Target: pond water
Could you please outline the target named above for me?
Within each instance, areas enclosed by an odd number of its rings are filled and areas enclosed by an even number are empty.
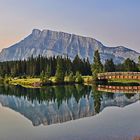
[[[137,87],[132,93],[126,93],[118,90],[114,93],[110,93],[105,89],[101,91],[95,86],[77,85],[46,87],[39,89],[29,89],[18,86],[11,86],[1,85],[0,88],[0,140],[59,140],[57,139],[64,140],[117,140],[134,140],[140,137],[140,95]]]

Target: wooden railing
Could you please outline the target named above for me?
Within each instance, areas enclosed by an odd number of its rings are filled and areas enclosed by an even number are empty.
[[[140,72],[109,72],[105,73],[99,73],[98,75],[98,79],[100,80],[104,80],[107,79],[105,80],[116,79],[131,79],[140,80]]]

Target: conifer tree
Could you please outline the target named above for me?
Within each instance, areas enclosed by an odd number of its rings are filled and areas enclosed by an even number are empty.
[[[82,63],[82,62],[78,55],[76,55],[73,61],[73,69],[74,75],[77,71],[81,71],[80,72],[83,70]]]
[[[40,79],[44,84],[45,80],[45,74],[43,70],[40,75]]]
[[[45,75],[46,79],[49,79],[51,76],[51,69],[50,65],[47,65],[47,67]]]
[[[73,72],[70,72],[69,76],[68,74],[67,82],[72,83],[76,82],[75,81],[75,78]]]
[[[132,71],[138,71],[138,68],[135,62],[129,58],[127,58],[124,62],[123,66],[124,64],[124,70],[129,72],[130,71],[134,72]]]
[[[57,82],[62,83],[64,82],[64,77],[65,73],[63,67],[62,58],[58,57],[57,60],[56,75],[55,73],[56,80]]]
[[[140,72],[140,57],[139,55],[138,62],[138,68]]]
[[[103,66],[100,59],[100,55],[97,49],[94,54],[94,60],[92,68],[93,79],[96,80],[97,80],[97,74],[103,72]]]
[[[113,59],[109,59],[111,60],[107,59],[105,62],[104,67],[104,71],[107,72],[115,72],[115,65],[113,61]]]

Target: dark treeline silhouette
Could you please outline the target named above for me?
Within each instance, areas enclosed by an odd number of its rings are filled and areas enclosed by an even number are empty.
[[[104,71],[107,72],[118,72],[116,71],[120,72],[118,71],[127,72],[131,72],[129,71],[134,72],[138,72],[140,69],[139,68],[139,64],[135,63],[134,61],[129,58],[128,58],[121,64],[114,64],[113,59],[107,60],[106,61],[104,65]]]
[[[139,58],[139,62],[137,63],[136,63],[132,60],[129,58],[128,58],[121,64],[115,64],[113,61],[113,59],[107,59],[104,64],[101,63],[99,51],[98,53],[98,49],[97,51],[95,51],[93,64],[90,64],[89,60],[87,59],[80,59],[80,58],[77,54],[73,61],[70,58],[66,57],[64,58],[59,56],[57,57],[48,57],[50,58],[39,56],[35,58],[33,56],[31,57],[27,60],[11,61],[4,62],[0,62],[0,75],[1,77],[5,77],[5,75],[14,77],[19,76],[40,76],[42,72],[46,72],[48,76],[54,76],[58,77],[58,79],[64,78],[65,75],[75,75],[77,71],[78,72],[82,75],[92,75],[96,78],[97,73],[104,72],[109,72],[126,71],[130,72],[129,71],[135,72],[140,71],[140,56]]]
[[[54,76],[56,72],[56,70],[58,59],[60,60],[60,58],[63,65],[63,72],[66,74],[70,74],[70,72],[73,72],[75,75],[77,71],[81,73],[83,75],[89,75],[93,74],[91,72],[90,64],[88,59],[83,59],[83,60],[78,57],[78,54],[72,62],[68,57],[64,58],[57,56],[59,57],[50,57],[50,58],[39,56],[35,58],[31,57],[27,60],[11,61],[4,62],[0,62],[0,74],[3,78],[5,75],[10,76],[14,76],[12,77],[19,76],[25,76],[23,75],[32,76],[39,76],[43,70],[45,73],[49,68],[50,72],[50,76]]]

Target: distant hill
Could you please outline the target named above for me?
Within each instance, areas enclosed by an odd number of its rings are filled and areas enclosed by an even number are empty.
[[[3,49],[0,54],[0,61],[21,60],[26,59],[33,55],[35,57],[39,55],[50,57],[51,56],[56,56],[60,55],[65,56],[69,56],[72,60],[77,54],[82,58],[89,58],[89,59],[92,64],[94,52],[98,49],[101,55],[101,58],[103,62],[107,59],[113,58],[114,62],[117,63],[121,63],[124,59],[129,58],[130,58],[137,62],[138,60],[138,56],[140,56],[140,53],[137,52],[133,50],[126,48],[122,46],[113,47],[109,47],[105,46],[100,42],[95,39],[87,37],[80,36],[72,34],[62,32],[58,32],[49,30],[45,30],[41,31],[37,29],[34,29],[30,35],[25,38],[25,39],[14,45],[8,48]]]

